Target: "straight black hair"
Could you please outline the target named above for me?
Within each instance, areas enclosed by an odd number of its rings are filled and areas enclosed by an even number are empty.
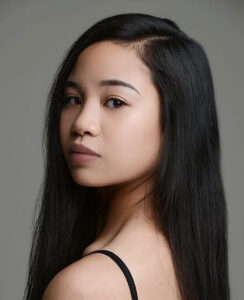
[[[150,204],[157,225],[167,238],[171,249],[177,280],[183,300],[230,300],[228,265],[227,210],[221,172],[220,141],[213,83],[209,62],[204,50],[200,43],[186,35],[173,20],[140,13],[128,13],[111,16],[99,21],[84,32],[70,47],[54,78],[48,97],[43,134],[43,149],[45,160],[45,173],[36,202],[32,243],[29,259],[27,284],[25,289],[24,300],[40,300],[48,284],[57,273],[70,264],[80,259],[84,250],[96,237],[98,201],[93,188],[76,184],[70,174],[61,149],[59,133],[59,124],[64,83],[73,68],[80,53],[91,44],[101,41],[109,40],[126,47],[132,47],[151,72],[151,77],[160,96],[160,127],[164,137],[158,162],[153,174],[155,182],[152,192],[153,198]]]

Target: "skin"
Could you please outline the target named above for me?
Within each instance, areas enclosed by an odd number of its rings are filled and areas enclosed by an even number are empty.
[[[159,126],[160,99],[157,91],[151,80],[150,71],[137,56],[135,51],[109,41],[102,41],[89,46],[80,54],[73,69],[67,79],[81,84],[82,92],[73,87],[65,87],[65,95],[78,98],[76,104],[73,99],[63,108],[60,118],[60,137],[62,150],[73,179],[78,184],[94,188],[98,196],[100,206],[98,208],[98,225],[96,239],[84,251],[82,260],[89,259],[94,256],[105,256],[101,254],[95,254],[85,257],[89,252],[99,249],[106,249],[114,252],[125,260],[133,275],[140,298],[150,295],[150,299],[157,299],[156,295],[161,292],[167,293],[168,297],[173,292],[169,289],[175,284],[175,280],[169,247],[163,233],[157,230],[150,213],[142,204],[135,207],[135,203],[143,197],[153,182],[149,180],[142,182],[152,170],[156,162],[162,138]],[[68,151],[72,143],[84,144],[100,155],[94,161],[77,166],[72,163]],[[107,79],[117,79],[127,82],[135,87],[139,93],[127,87],[111,85],[107,86],[99,86],[99,81]],[[154,283],[153,288],[143,286],[143,282],[148,281],[150,277]],[[166,278],[169,284],[163,283],[158,278]],[[120,99],[124,104],[118,103],[110,97]],[[178,299],[173,297],[168,299]]]

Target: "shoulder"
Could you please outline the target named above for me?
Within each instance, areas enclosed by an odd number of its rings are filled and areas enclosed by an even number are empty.
[[[125,277],[114,261],[109,257],[100,253],[95,253],[85,257],[63,269],[54,277],[48,285],[44,293],[42,300],[74,300],[105,299],[109,300],[116,299],[131,299],[129,288]]]

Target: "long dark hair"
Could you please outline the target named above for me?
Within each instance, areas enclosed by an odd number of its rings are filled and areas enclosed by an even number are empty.
[[[225,300],[230,299],[228,265],[227,210],[220,164],[220,141],[213,82],[208,59],[203,48],[199,43],[185,34],[173,20],[140,13],[129,13],[111,16],[99,21],[88,29],[73,43],[58,70],[48,96],[43,134],[43,149],[45,160],[45,174],[36,203],[32,241],[32,245],[30,253],[28,278],[24,296],[26,300],[40,300],[48,284],[55,275],[65,267],[81,258],[83,251],[96,238],[97,218],[97,200],[93,188],[76,184],[70,174],[61,149],[59,135],[59,119],[62,108],[62,99],[64,83],[73,68],[80,53],[88,46],[99,41],[109,40],[129,47],[133,46],[140,59],[150,68],[152,80],[160,96],[160,127],[164,136],[158,163],[154,173],[155,183],[152,192],[153,198],[151,205],[156,223],[165,235],[171,248],[174,266],[182,298],[186,300]]]

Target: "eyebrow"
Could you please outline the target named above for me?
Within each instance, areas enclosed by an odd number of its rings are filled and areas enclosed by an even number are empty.
[[[107,80],[103,80],[99,82],[99,86],[111,86],[109,85],[116,86],[121,86],[129,88],[133,90],[139,94],[141,95],[139,91],[132,85],[126,82],[120,80],[114,79],[109,79]],[[65,87],[72,87],[76,89],[81,93],[82,93],[82,89],[81,85],[77,82],[70,80],[66,80],[64,84]]]

